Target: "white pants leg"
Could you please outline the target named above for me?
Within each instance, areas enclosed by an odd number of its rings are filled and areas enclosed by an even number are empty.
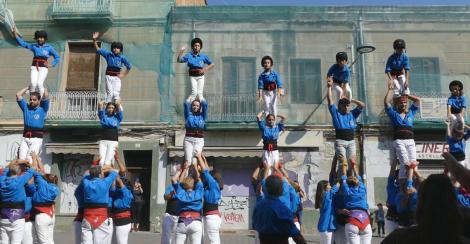
[[[39,213],[41,214],[36,215],[34,225],[35,228],[38,241],[39,244],[54,244],[53,235],[54,234],[55,216],[51,217],[47,214],[43,213]]]
[[[369,244],[371,243],[372,235],[372,230],[370,224],[366,227],[364,231],[360,231],[358,227],[352,224],[347,223],[345,226],[345,232],[347,239],[347,243],[350,244]]]
[[[12,223],[7,219],[1,219],[0,222],[0,244],[21,244],[23,237],[24,233],[24,229],[25,219],[23,218],[24,219],[19,219],[15,221]]]
[[[39,92],[42,97],[44,93],[44,83],[48,73],[48,68],[46,67],[41,67],[31,66],[31,76],[30,74],[31,81],[30,88],[30,92],[35,92],[33,91]]]
[[[112,239],[114,231],[114,225],[113,220],[112,218],[108,218],[108,223],[109,223],[107,227],[108,227],[108,231],[109,235],[106,235],[110,237],[107,239],[106,240],[105,244],[112,244]]]
[[[120,99],[121,81],[121,80],[119,77],[115,76],[106,75],[106,102],[115,102],[115,101]]]
[[[162,228],[161,243],[162,244],[167,244],[174,243],[175,240],[176,228],[178,220],[178,216],[172,215],[165,213],[163,220]]]
[[[106,244],[111,243],[113,230],[112,219],[108,218],[107,220],[102,223],[99,227],[93,230],[89,222],[85,219],[83,219],[82,224],[82,244]]]
[[[115,226],[114,229],[114,234],[113,243],[116,244],[128,244],[128,238],[131,228],[132,223],[128,223],[130,224],[119,226]]]
[[[277,116],[277,97],[276,90],[269,91],[267,90],[263,90],[263,94],[264,106],[264,112],[266,117],[268,114],[272,114],[275,116]]]
[[[454,128],[463,127],[461,126],[465,125],[465,120],[458,114],[451,114],[450,122],[450,126],[451,132]]]
[[[184,142],[185,162],[186,160],[189,164],[190,163],[196,162],[195,161],[194,157],[197,155],[194,153],[201,153],[203,149],[204,145],[204,138],[190,137],[185,137]]]
[[[99,161],[100,166],[113,164],[112,163],[115,153],[115,150],[118,145],[118,141],[102,140],[101,139],[99,143],[99,147],[100,163]]]
[[[269,174],[271,174],[271,167],[274,167],[276,162],[279,162],[279,151],[277,150],[272,151],[264,150],[263,153],[262,160],[268,165],[269,169]]]
[[[39,73],[39,68],[38,70],[35,66],[31,66],[30,80],[30,84],[29,89],[30,93],[33,92],[38,91],[38,87]]]
[[[335,243],[336,244],[347,244],[347,241],[345,231],[345,226],[338,224],[337,225],[336,229],[333,233],[333,239]]]
[[[204,225],[204,234],[207,239],[209,243],[210,244],[220,244],[220,235],[221,217],[218,215],[208,215],[203,217]]]
[[[340,85],[341,84],[335,83],[333,83],[333,87],[336,92],[336,101],[338,101],[344,96],[344,92]]]
[[[20,145],[19,154],[19,158],[21,159],[25,159],[32,163],[31,152],[33,151],[39,154],[42,146],[43,139],[41,138],[26,138],[24,136]]]
[[[82,231],[81,226],[82,222],[76,221],[74,221],[73,224],[73,230],[75,238],[75,244],[81,244],[81,235]]]
[[[25,222],[23,235],[23,239],[21,243],[24,244],[33,244],[33,225],[31,221],[27,221],[29,222]]]
[[[202,240],[202,223],[199,221],[193,221],[192,223],[186,226],[184,223],[178,223],[176,229],[176,238],[175,243],[178,244],[185,244],[186,239],[187,235],[189,238],[190,244],[200,244]]]
[[[332,240],[333,232],[321,232],[319,233],[320,237],[320,244],[332,244]]]
[[[407,148],[408,140],[407,140],[397,139],[393,141],[393,146],[395,150],[396,154],[397,157],[400,163],[399,178],[400,179],[405,179],[407,178],[406,173],[406,169],[405,165],[409,166],[411,162],[408,153]],[[413,140],[411,139],[410,139],[409,140]]]
[[[192,100],[196,99],[197,95],[198,88],[197,83],[197,78],[199,77],[196,77],[190,76],[191,88],[191,100]]]
[[[390,234],[392,232],[396,229],[398,228],[398,223],[394,221],[391,221],[387,219],[385,221],[385,231],[386,235]]]
[[[197,97],[200,99],[198,100],[202,100],[204,99],[203,94],[205,79],[204,75],[202,76],[196,78],[198,78],[197,81]]]

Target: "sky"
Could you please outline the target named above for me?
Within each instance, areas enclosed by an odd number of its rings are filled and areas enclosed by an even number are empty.
[[[208,5],[236,5],[259,6],[281,5],[286,6],[292,5],[293,6],[349,6],[353,5],[358,6],[365,6],[369,5],[382,6],[384,5],[389,6],[394,6],[398,5],[405,6],[417,6],[440,5],[449,5],[453,6],[460,5],[470,6],[470,0],[392,0],[349,0],[351,1],[345,0],[208,0]]]

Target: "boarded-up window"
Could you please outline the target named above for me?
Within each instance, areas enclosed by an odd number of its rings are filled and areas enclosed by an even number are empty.
[[[441,83],[439,63],[439,59],[436,57],[411,57],[410,60],[411,69],[410,72],[410,88],[412,92],[425,93],[441,93]]]
[[[98,89],[99,69],[99,57],[96,53],[96,49],[94,48],[93,43],[69,43],[69,51],[68,70],[66,91],[95,91]]]
[[[291,103],[296,104],[317,104],[321,103],[322,97],[321,82],[321,63],[319,59],[292,59],[290,62],[290,91]]]

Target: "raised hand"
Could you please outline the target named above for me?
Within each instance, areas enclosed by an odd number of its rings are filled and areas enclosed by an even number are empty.
[[[93,32],[93,37],[92,35],[93,40],[97,40],[99,36],[100,33],[98,32]]]

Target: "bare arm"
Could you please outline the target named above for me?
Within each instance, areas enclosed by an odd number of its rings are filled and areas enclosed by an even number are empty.
[[[24,94],[28,89],[28,87],[26,87],[17,92],[16,97],[17,101],[21,100]]]
[[[389,177],[393,175],[395,175],[396,167],[397,163],[397,159],[395,158],[390,159],[392,160],[389,174]]]
[[[206,165],[205,164],[203,157],[202,159],[202,154],[197,153],[199,154],[196,155],[197,159],[197,162],[200,167],[202,171],[207,169]]]
[[[97,40],[99,36],[99,32],[93,32],[93,37],[92,35],[93,41],[93,43],[96,50],[98,51],[100,48],[98,44]]]
[[[355,99],[351,99],[351,103],[352,102],[356,104],[358,108],[362,109],[365,108],[365,104],[361,101]]]
[[[124,184],[120,177],[117,177],[116,180],[117,185],[119,188],[123,188],[124,186]]]
[[[49,92],[47,88],[44,88],[44,92],[42,100],[47,100],[49,97]]]
[[[327,84],[327,99],[328,105],[330,105],[334,104],[334,102],[332,96],[332,88],[333,82],[331,78],[329,78]]]
[[[281,123],[285,123],[287,119],[287,117],[283,115],[278,114],[277,117],[281,118],[281,122],[280,120]]]
[[[208,71],[214,67],[216,65],[213,63],[209,65],[204,68],[203,67],[204,73]]]
[[[262,119],[263,112],[262,111],[258,113],[257,117],[257,121],[261,121]]]
[[[98,103],[98,109],[101,110],[105,107],[105,101],[102,101]]]
[[[330,179],[335,179],[337,178],[337,174],[336,171],[338,159],[336,153],[333,158],[333,160],[331,166],[330,173],[329,175]]]
[[[391,103],[391,93],[392,95],[393,88],[389,88],[387,91],[387,92],[384,98],[384,107],[387,108],[390,106],[392,106]]]
[[[412,102],[416,105],[414,106],[419,106],[420,98],[414,95],[408,95],[409,100],[414,101]]]
[[[252,180],[254,181],[258,180],[259,170],[260,172],[260,167],[258,167],[260,166],[256,167],[252,174]]]
[[[118,165],[119,169],[119,173],[122,175],[126,173],[127,171],[127,169],[123,162],[120,160],[118,148],[117,149],[116,147],[115,152],[114,158],[115,160]]]
[[[470,189],[470,171],[460,164],[457,161],[450,153],[447,152],[442,155],[445,159],[444,163],[447,168],[457,181],[466,189]]]
[[[449,138],[450,136],[451,138],[452,134],[450,127],[450,122],[449,121],[445,121],[446,125],[446,133]]]

